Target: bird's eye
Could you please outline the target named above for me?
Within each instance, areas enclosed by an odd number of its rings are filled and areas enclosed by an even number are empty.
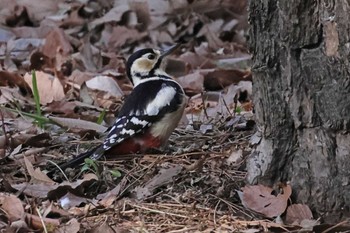
[[[149,56],[148,54],[148,59],[151,60],[155,59],[155,55],[154,54],[150,54]]]

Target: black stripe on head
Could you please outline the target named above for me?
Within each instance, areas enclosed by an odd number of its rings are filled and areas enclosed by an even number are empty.
[[[126,64],[127,70],[127,74],[128,78],[131,80],[132,84],[133,82],[131,75],[131,67],[135,60],[136,60],[144,55],[144,54],[151,53],[155,54],[153,49],[149,48],[145,48],[147,49],[142,49],[137,51],[131,55],[128,59]]]
[[[155,72],[159,67],[160,69],[161,64],[163,59],[160,57],[159,58],[156,63],[153,67],[150,72],[149,71],[150,76],[154,76]]]

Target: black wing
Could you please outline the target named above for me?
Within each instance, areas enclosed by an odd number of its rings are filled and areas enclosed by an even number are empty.
[[[135,87],[131,94],[127,98],[117,117],[115,124],[111,128],[103,144],[96,147],[86,152],[81,154],[69,161],[60,165],[62,169],[75,166],[83,163],[85,158],[99,159],[107,150],[136,134],[141,133],[146,130],[155,122],[162,118],[166,114],[177,110],[178,106],[182,103],[184,96],[182,88],[175,82],[171,80],[149,80]],[[161,89],[171,91],[174,95],[164,93],[159,92]]]
[[[178,105],[182,103],[184,96],[182,88],[175,82],[171,80],[161,80],[157,79],[147,81],[135,87],[131,94],[129,95],[119,113],[115,123],[110,130],[103,144],[103,146],[96,150],[91,157],[93,159],[98,159],[107,151],[111,148],[136,134],[146,131],[151,125],[159,120],[167,113],[172,112],[178,109]]]

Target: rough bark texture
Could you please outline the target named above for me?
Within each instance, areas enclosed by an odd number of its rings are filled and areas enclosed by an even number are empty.
[[[322,216],[327,222],[349,217],[350,195],[350,67],[349,59],[350,55],[350,1],[302,0],[262,0],[258,1],[250,0],[250,48],[253,55],[253,77],[256,119],[262,133],[262,140],[257,149],[248,160],[248,180],[252,183],[274,184],[279,181],[290,181],[293,188],[293,198],[300,203],[307,203],[318,216]]]

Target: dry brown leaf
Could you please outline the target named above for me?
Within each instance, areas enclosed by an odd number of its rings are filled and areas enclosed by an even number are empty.
[[[112,228],[112,227],[108,225],[108,221],[104,221],[104,223],[103,224],[98,226],[90,231],[90,233],[102,233],[100,232],[107,233],[112,233],[121,232],[117,230],[119,229]]]
[[[91,79],[95,75],[91,74],[93,73],[83,72],[79,70],[74,70],[68,79],[71,82],[77,85],[77,87],[79,87],[85,82]]]
[[[188,74],[188,75],[177,78],[177,80],[184,89],[187,95],[193,96],[194,95],[202,92],[203,91],[203,87],[204,77],[201,71],[200,70],[196,70],[194,73]]]
[[[45,41],[44,39],[32,38],[21,38],[17,39],[10,39],[7,43],[7,50],[11,57],[15,58],[18,60],[24,61],[25,60],[29,57],[32,52],[38,49],[43,45]]]
[[[209,72],[205,75],[204,80],[204,86],[206,90],[220,90],[232,84],[237,84],[241,81],[252,81],[251,76],[248,76],[248,73],[250,73],[250,71],[243,71],[235,69],[231,69],[233,70],[216,70],[212,72]]]
[[[272,188],[268,187],[262,185],[246,186],[242,188],[243,194],[241,199],[244,206],[257,212],[263,214],[268,217],[275,217],[281,215],[286,209],[288,200],[292,192],[291,186],[288,184],[282,188],[282,192],[276,196],[272,194],[273,190]]]
[[[16,195],[5,193],[0,193],[0,204],[2,209],[6,212],[7,216],[11,222],[21,219],[24,215],[25,214],[24,211],[23,205],[20,199],[15,196]]]
[[[100,75],[102,76],[97,76],[87,81],[86,82],[86,86],[91,89],[97,90],[104,91],[114,96],[118,97],[122,97],[124,94],[122,90],[120,88],[117,82],[112,78],[107,76],[104,76]]]
[[[67,223],[63,224],[62,224],[56,229],[55,229],[54,233],[75,233],[79,232],[80,228],[80,224],[76,218],[71,218]]]
[[[49,191],[55,190],[58,186],[58,184],[52,184],[50,185],[41,183],[37,184],[21,183],[17,184],[10,185],[13,186],[11,187],[17,190],[23,190],[23,192],[27,195],[40,198],[47,198],[47,195]]]
[[[185,75],[189,72],[185,62],[177,59],[168,58],[167,61],[165,71],[170,75],[176,77],[184,76]]]
[[[116,22],[120,21],[124,13],[125,13],[130,10],[130,9],[129,5],[124,3],[125,4],[119,4],[108,11],[103,17],[93,20],[89,25],[90,30],[101,24],[107,23],[110,22]]]
[[[11,187],[17,190],[20,190],[27,195],[40,198],[48,198],[52,200],[57,199],[63,196],[68,192],[71,192],[77,195],[83,195],[82,190],[86,187],[92,184],[96,179],[96,175],[89,176],[83,176],[85,177],[74,182],[70,182],[66,181],[59,184],[31,184],[27,183],[11,184]]]
[[[188,51],[184,53],[183,53],[179,56],[179,60],[186,62],[190,68],[195,69],[199,68],[203,69],[207,69],[214,68],[215,66],[211,59],[207,58],[207,56],[203,55],[198,55],[197,53],[193,53],[193,52]]]
[[[137,28],[142,31],[145,31],[148,27],[151,22],[150,11],[148,6],[148,2],[150,1],[129,1],[129,5],[131,10],[136,13],[138,25]],[[129,23],[128,26],[130,25]]]
[[[46,37],[45,43],[42,49],[42,53],[50,58],[55,58],[57,55],[57,53],[62,54],[60,55],[67,56],[71,53],[73,49],[68,40],[67,36],[62,29],[58,28],[54,28]]]
[[[18,87],[21,93],[21,94],[25,95],[29,94],[30,95],[32,94],[30,86],[25,82],[21,76],[15,73],[11,73],[6,71],[0,71],[0,86],[8,86],[12,88],[14,87]]]
[[[34,169],[32,164],[28,159],[27,157],[24,157],[24,161],[29,175],[32,177],[32,182],[35,181],[41,183],[51,184],[55,184],[56,183],[52,180],[38,168]]]
[[[75,109],[77,106],[76,102],[71,101],[69,102],[66,100],[64,99],[60,101],[54,101],[43,108],[45,112],[49,112],[57,114],[63,113],[65,117],[66,116],[72,115],[75,113]]]
[[[17,0],[16,2],[19,6],[23,6],[27,10],[29,18],[33,21],[39,22],[45,18],[46,16],[51,15],[58,11],[59,9],[58,5],[60,1],[44,1],[44,2],[40,0],[29,0],[31,1],[25,0]]]
[[[228,158],[226,159],[226,163],[229,165],[239,163],[241,161],[242,161],[243,156],[243,152],[240,148],[239,150],[233,150]]]
[[[314,218],[310,209],[307,205],[303,204],[292,204],[287,208],[286,217],[286,222],[287,224],[300,225],[300,223],[304,220],[310,220]]]
[[[50,229],[54,229],[58,226],[60,225],[60,221],[58,219],[44,218],[40,218],[39,216],[31,214],[27,214],[27,212],[25,215],[26,221],[32,228],[42,230],[40,231],[44,230],[43,223],[41,222],[44,222],[45,226],[50,226]]]
[[[51,75],[43,72],[41,71],[37,71],[36,74],[37,84],[39,93],[40,101],[41,105],[45,105],[54,101],[58,101],[62,100],[65,96],[64,90],[62,85],[58,79]],[[24,79],[28,84],[31,88],[33,91],[32,80],[32,74],[30,73],[26,73],[24,77]]]
[[[109,33],[105,33],[105,40],[107,40],[107,47],[110,51],[114,51],[114,50],[126,45],[126,44],[130,44],[141,39],[146,36],[147,36],[147,32],[140,32],[134,29],[130,29],[126,27],[122,26],[115,26],[117,27],[113,27]]]
[[[92,122],[78,119],[68,118],[56,117],[50,116],[48,118],[63,127],[70,128],[76,128],[88,130],[94,130],[101,133],[106,131],[107,129],[107,128],[99,124]]]
[[[116,187],[109,191],[105,193],[100,194],[95,198],[98,200],[100,200],[99,203],[100,204],[105,207],[108,208],[117,198],[117,197],[120,193],[125,187],[127,183],[127,177],[124,177],[118,184]]]
[[[173,177],[179,174],[182,170],[182,166],[178,165],[168,168],[164,168],[159,171],[159,173],[146,183],[146,184],[142,186],[138,186],[132,191],[134,192],[137,199],[141,200],[153,194],[153,192],[155,189],[167,184],[172,181]]]

